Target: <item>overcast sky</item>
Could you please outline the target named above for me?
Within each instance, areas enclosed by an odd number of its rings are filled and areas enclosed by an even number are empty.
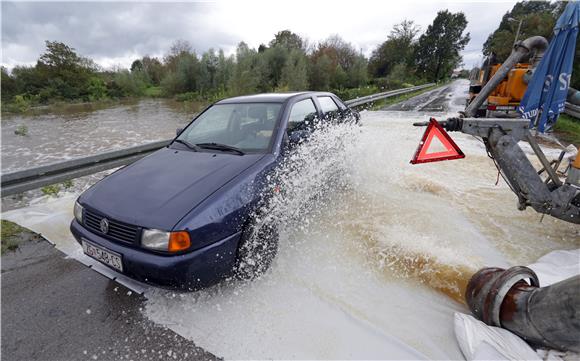
[[[469,23],[466,31],[471,34],[471,40],[462,54],[467,68],[480,62],[482,44],[490,33],[497,27],[504,13],[512,8],[515,2],[452,2],[430,1],[415,2],[406,0],[370,1],[358,0],[346,2],[334,1],[239,1],[224,2],[8,2],[2,1],[2,64],[10,69],[18,64],[34,64],[44,49],[44,40],[59,40],[76,49],[80,55],[91,57],[100,65],[106,68],[119,65],[127,68],[133,60],[144,55],[161,56],[166,53],[173,41],[180,39],[188,40],[199,54],[210,48],[222,48],[228,54],[232,54],[241,40],[253,47],[268,43],[278,30],[289,29],[312,42],[320,41],[333,34],[338,34],[368,56],[386,37],[393,25],[405,19],[414,20],[424,31],[434,18],[438,10],[463,11]]]

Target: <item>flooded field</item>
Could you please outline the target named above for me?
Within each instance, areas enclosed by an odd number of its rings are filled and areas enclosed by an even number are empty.
[[[531,210],[521,212],[516,209],[516,198],[502,180],[496,185],[497,171],[479,140],[462,134],[452,135],[466,155],[466,159],[413,166],[409,163],[424,129],[413,127],[412,122],[427,120],[430,115],[445,119],[461,106],[466,88],[463,81],[451,85],[445,93],[434,92],[444,106],[438,114],[415,111],[366,111],[362,113],[363,127],[337,131],[320,138],[319,144],[304,149],[299,157],[304,167],[285,181],[285,197],[273,213],[281,229],[279,251],[272,267],[264,276],[251,282],[225,282],[209,289],[192,293],[181,293],[151,288],[146,290],[147,303],[143,313],[156,323],[165,325],[215,355],[229,359],[269,358],[300,359],[375,359],[462,359],[453,331],[453,312],[468,312],[461,296],[470,276],[482,266],[526,265],[552,250],[580,248],[580,230],[578,226],[548,217],[543,218]],[[42,233],[68,254],[78,256],[81,252],[68,231],[75,194],[54,199],[44,198],[31,206],[8,212],[4,216]],[[95,137],[74,138],[74,132],[69,133],[71,147],[63,145],[67,157],[124,145],[122,134],[131,134],[126,142],[133,144],[170,137],[175,127],[187,122],[185,114],[170,112],[162,123],[155,123],[154,111],[169,112],[152,105],[146,107],[148,122],[126,121],[121,131],[103,130],[101,136],[118,140],[77,151],[72,144],[85,144]],[[17,149],[33,149],[10,137],[5,167],[4,136],[10,132],[3,127],[3,169],[18,169]],[[344,185],[320,195],[315,194],[338,169]],[[45,144],[59,144],[56,135],[45,135]],[[23,157],[24,166],[38,161],[39,156]],[[345,132],[349,136],[347,141],[335,141]]]
[[[137,101],[125,101],[113,107],[104,108],[100,105],[81,104],[64,106],[56,112],[40,110],[35,115],[2,115],[1,135],[2,141],[1,168],[3,173],[15,171],[66,160],[100,153],[171,138],[175,135],[176,128],[185,126],[200,108],[199,104],[188,105],[163,99],[150,99]],[[2,206],[4,210],[25,206],[43,194],[38,190],[19,195],[2,199]],[[79,192],[103,176],[97,175],[74,180],[71,192]],[[18,135],[14,132],[21,127],[27,128],[26,135]]]

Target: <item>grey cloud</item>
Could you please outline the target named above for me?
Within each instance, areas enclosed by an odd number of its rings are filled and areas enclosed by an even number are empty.
[[[45,40],[58,40],[72,46],[81,54],[110,65],[124,58],[124,66],[133,56],[158,55],[165,53],[176,39],[188,40],[199,53],[213,47],[231,51],[242,39],[255,48],[261,43],[267,43],[276,31],[288,28],[315,42],[332,33],[337,33],[367,55],[386,38],[392,25],[406,18],[414,19],[425,30],[440,8],[465,12],[469,23],[467,29],[471,34],[471,41],[463,52],[466,66],[475,65],[482,45],[488,36],[498,25],[502,15],[512,7],[513,3],[496,3],[491,7],[489,3],[427,2],[416,4],[411,1],[394,5],[390,2],[370,2],[361,0],[361,4],[355,8],[329,7],[321,2],[311,2],[308,7],[309,13],[305,13],[298,7],[281,10],[275,3],[250,3],[158,2],[149,3],[135,2],[116,3],[108,2],[2,2],[2,36],[3,64],[33,63],[43,51]],[[328,16],[317,17],[307,16],[317,13],[328,13]],[[373,13],[366,10],[370,7],[374,8]]]
[[[2,29],[4,57],[9,57],[23,63],[36,60],[24,58],[32,53],[39,54],[44,50],[44,40],[59,40],[74,48],[82,55],[97,58],[113,58],[137,54],[141,55],[165,53],[173,41],[180,39],[188,40],[199,53],[219,44],[233,46],[242,39],[223,30],[208,27],[212,3],[161,3],[61,2],[48,2],[32,3],[2,2]],[[7,49],[18,49],[18,53],[6,52]]]

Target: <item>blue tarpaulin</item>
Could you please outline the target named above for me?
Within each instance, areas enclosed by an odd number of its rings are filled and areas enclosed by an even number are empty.
[[[518,109],[523,118],[530,119],[532,128],[536,126],[539,132],[544,132],[547,126],[554,123],[560,112],[564,111],[568,87],[570,83],[575,51],[576,41],[580,19],[580,2],[572,1],[567,4],[554,29],[554,35],[545,54],[535,71]]]

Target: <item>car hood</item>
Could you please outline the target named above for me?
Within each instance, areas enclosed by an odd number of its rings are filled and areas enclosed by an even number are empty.
[[[113,219],[140,226],[165,230],[171,230],[178,221],[197,205],[228,182],[262,158],[264,154],[248,154],[241,156],[225,153],[195,152],[164,148],[108,176],[93,186],[82,195],[80,201],[83,205],[99,212]]]

